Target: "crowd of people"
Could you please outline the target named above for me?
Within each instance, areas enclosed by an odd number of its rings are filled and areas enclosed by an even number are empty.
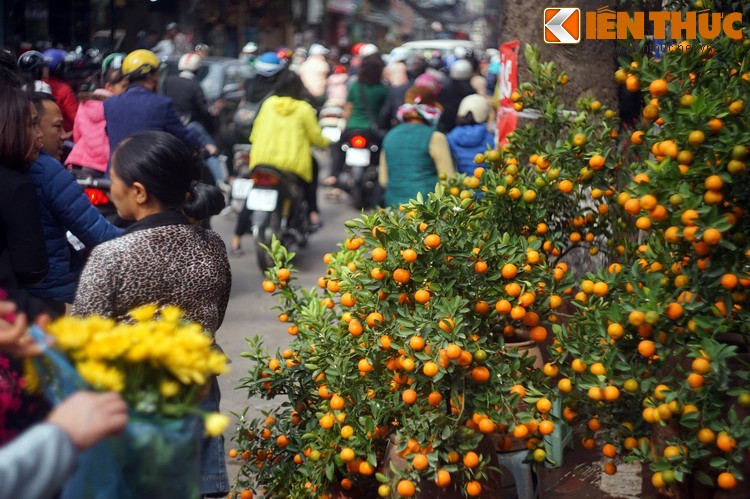
[[[434,187],[438,174],[458,171],[471,174],[473,157],[494,144],[493,129],[492,87],[488,82],[486,65],[481,64],[470,50],[462,48],[445,58],[438,50],[426,58],[421,54],[390,60],[386,63],[373,45],[365,45],[355,49],[354,57],[331,64],[325,80],[325,93],[314,97],[317,101],[342,106],[341,144],[355,136],[364,134],[382,145],[379,168],[380,183],[385,192],[383,202],[388,206],[397,205],[415,196],[417,192],[428,192]],[[335,144],[332,150],[332,172],[322,183],[333,188],[331,197],[339,196],[338,178],[344,166],[344,151]],[[319,62],[307,75],[307,60],[298,67],[303,81],[313,80],[309,88],[321,88],[321,72]],[[403,165],[422,165],[404,169]]]
[[[263,104],[253,123],[250,169],[259,164],[266,164],[297,175],[305,184],[312,227],[318,227],[322,222],[317,212],[318,164],[310,155],[310,147],[331,148],[331,172],[319,183],[330,189],[327,196],[338,200],[344,191],[340,178],[345,166],[345,144],[353,137],[363,135],[379,146],[374,156],[379,163],[380,205],[394,206],[433,189],[440,173],[450,174],[454,171],[472,174],[474,156],[494,144],[493,80],[486,61],[480,62],[471,50],[463,48],[449,55],[438,52],[386,60],[374,44],[356,44],[351,53],[336,59],[323,44],[315,43],[307,49],[269,51],[256,56],[259,47],[251,43],[243,49],[242,57],[255,67],[257,76],[245,83],[245,100]],[[339,140],[331,143],[322,134],[316,123],[315,111],[340,107]],[[250,226],[250,212],[244,208],[239,216],[230,250],[241,254],[241,239]],[[295,105],[296,113],[280,108],[278,97],[284,97]],[[299,80],[294,92],[288,93],[291,80]]]
[[[49,70],[54,61],[48,54],[24,54],[18,62],[9,51],[0,51],[0,287],[3,309],[18,312],[0,318],[0,395],[5,403],[0,409],[3,443],[10,443],[0,451],[0,497],[52,497],[75,466],[75,454],[107,435],[122,429],[127,418],[122,400],[115,394],[102,396],[83,393],[54,410],[16,389],[21,378],[18,356],[37,353],[25,330],[26,316],[43,321],[66,314],[93,315],[123,320],[130,309],[146,304],[175,305],[184,310],[187,319],[201,324],[206,332],[214,334],[223,321],[232,281],[225,245],[217,234],[200,224],[225,208],[224,194],[215,186],[202,182],[200,151],[215,153],[215,146],[185,126],[171,99],[158,93],[160,60],[150,51],[142,50],[107,58],[102,69],[101,88],[78,99],[67,124],[63,104],[72,90],[62,82],[56,84]],[[204,438],[201,456],[202,492],[208,496],[225,495],[230,488],[224,460],[224,438]],[[111,223],[93,206],[73,175],[80,172],[93,177],[107,177],[111,182],[110,197],[117,210],[120,224]],[[53,454],[58,460],[48,460],[42,473],[30,467],[23,453],[38,447],[38,454]],[[215,378],[200,406],[207,411],[218,411],[221,398]],[[26,71],[29,60],[37,60],[41,70],[31,75]],[[72,138],[75,144],[69,154],[64,155],[64,141]],[[42,488],[22,488],[42,476]],[[70,234],[86,248],[83,252],[72,247]]]
[[[64,51],[26,52],[19,57],[0,49],[0,356],[0,395],[12,392],[8,380],[19,380],[19,357],[39,354],[40,347],[26,333],[27,317],[41,322],[67,314],[103,316],[125,321],[129,310],[148,303],[176,305],[213,335],[224,319],[232,282],[225,242],[204,223],[226,207],[225,193],[215,186],[229,180],[218,161],[216,144],[205,126],[211,113],[197,77],[206,46],[181,56],[177,75],[161,78],[161,58],[148,48],[109,56],[103,61],[98,88],[77,95],[64,79]],[[312,230],[323,224],[317,207],[318,167],[310,149],[331,147],[332,169],[322,182],[335,197],[344,163],[342,148],[322,134],[316,111],[325,106],[339,106],[341,141],[364,132],[380,144],[379,175],[383,205],[394,206],[433,189],[441,173],[473,172],[473,156],[493,144],[491,91],[472,53],[424,56],[386,61],[373,44],[358,44],[351,55],[334,59],[324,45],[315,43],[305,51],[276,50],[261,53],[253,43],[244,46],[240,57],[254,67],[255,76],[244,83],[245,100],[259,103],[248,139],[253,146],[248,169],[265,164],[295,175],[303,183]],[[74,467],[76,453],[109,434],[122,430],[127,418],[118,395],[80,394],[51,412],[47,405],[24,394],[12,407],[0,407],[0,445],[9,444],[0,451],[0,497],[44,497],[11,492],[28,478],[28,462],[20,448],[40,448],[37,453],[64,456],[54,464],[45,464],[45,491],[54,493]],[[229,489],[222,438],[204,438],[202,450],[202,493],[209,497],[226,495]],[[81,177],[108,180],[117,218],[107,219],[93,205],[76,180]],[[230,251],[240,251],[240,238],[249,230],[247,209],[240,213]],[[215,379],[201,408],[216,412],[221,398]],[[84,419],[81,408],[91,411]]]

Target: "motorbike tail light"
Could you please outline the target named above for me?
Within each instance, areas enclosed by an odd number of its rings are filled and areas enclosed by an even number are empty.
[[[95,188],[85,188],[84,192],[93,206],[97,206],[106,204],[110,202],[109,198],[103,190]]]
[[[358,135],[351,138],[351,146],[358,149],[365,148],[367,144],[367,141],[365,137]]]
[[[279,177],[275,175],[265,172],[256,172],[254,171],[251,176],[255,187],[274,187],[278,185],[280,181]]]

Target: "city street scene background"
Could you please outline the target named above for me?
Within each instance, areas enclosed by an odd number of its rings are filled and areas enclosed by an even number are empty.
[[[82,108],[115,60],[133,91],[170,96],[165,106],[178,106],[180,80],[200,81],[203,121],[177,110],[178,125],[199,139],[198,156],[202,178],[224,197],[213,215],[189,220],[217,233],[228,255],[232,291],[214,338],[230,363],[215,387],[200,389],[201,402],[221,400],[213,433],[207,416],[206,434],[224,437],[223,456],[211,468],[228,470],[228,497],[611,498],[747,498],[750,473],[750,181],[746,164],[750,154],[750,5],[742,1],[495,0],[0,0],[0,47],[23,69],[24,54],[60,49],[67,82]],[[551,17],[575,10],[585,20],[673,11],[720,15],[740,14],[735,38],[717,29],[715,37],[663,36],[647,24],[643,38],[587,39],[574,43],[549,42]],[[73,172],[86,198],[114,225],[136,224],[122,239],[145,232],[135,198],[107,157],[96,175],[64,160],[84,132],[59,112],[57,160]],[[138,484],[181,482],[180,475],[221,483],[193,454],[178,467],[179,441],[162,445],[160,432],[150,447],[164,460],[143,460],[164,476],[138,473]],[[81,456],[76,481],[67,482],[63,498],[75,497],[95,480],[96,453]],[[279,173],[270,162],[253,163],[253,154],[283,154],[298,162]],[[63,222],[56,222],[79,255],[93,255]],[[170,261],[170,276],[142,276],[144,282],[166,282],[185,269]],[[81,310],[80,293],[74,300],[49,300],[67,312]],[[86,282],[111,283],[90,267],[82,267]],[[64,321],[53,334],[61,345],[71,338]],[[196,177],[181,197],[194,202]],[[123,123],[141,115],[125,106]],[[304,114],[297,134],[288,120]],[[222,296],[201,296],[203,303],[221,303]],[[42,158],[54,156],[41,138]],[[168,399],[169,383],[155,390]],[[50,75],[22,82],[47,83]],[[474,143],[462,142],[473,126]],[[108,94],[101,113],[117,98]]]

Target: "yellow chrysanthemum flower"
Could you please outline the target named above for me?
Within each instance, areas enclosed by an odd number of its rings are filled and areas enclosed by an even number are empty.
[[[155,304],[149,304],[140,307],[129,312],[131,318],[138,322],[142,322],[149,321],[153,319],[159,307]]]
[[[120,391],[127,402],[137,404],[144,400],[170,399],[175,404],[190,406],[194,401],[181,400],[192,391],[183,390],[183,386],[203,386],[213,376],[227,372],[227,357],[214,348],[212,336],[205,333],[199,324],[183,322],[184,314],[178,307],[166,306],[158,316],[158,306],[151,304],[136,309],[128,313],[134,322],[119,323],[96,316],[85,318],[64,317],[52,324],[47,330],[55,337],[57,348],[65,352],[71,359],[82,378],[94,389]],[[227,417],[217,414],[207,418],[207,424],[213,433],[221,433],[228,422]],[[163,380],[154,386],[150,380]]]
[[[80,363],[76,366],[78,371],[84,380],[95,388],[100,389],[119,392],[123,392],[125,381],[124,374],[115,368],[112,368],[103,363],[95,361],[85,361]]]
[[[228,425],[229,425],[230,421],[229,417],[220,413],[210,413],[205,419],[204,423],[207,435],[212,437],[216,437],[221,436]]]
[[[179,393],[180,389],[180,384],[174,381],[168,380],[164,380],[160,385],[160,392],[165,398],[169,398],[173,397]]]
[[[35,394],[39,393],[40,389],[40,381],[38,373],[36,368],[32,360],[26,357],[23,361],[24,381],[25,381],[24,388],[26,392],[31,394]]]
[[[160,311],[160,315],[163,320],[170,322],[177,322],[183,317],[183,313],[181,309],[175,306],[166,306]]]

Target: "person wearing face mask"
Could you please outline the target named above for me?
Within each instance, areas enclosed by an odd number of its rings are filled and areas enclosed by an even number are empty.
[[[4,86],[0,90],[0,286],[31,318],[47,310],[44,303],[31,297],[24,289],[24,285],[32,285],[41,281],[48,272],[48,260],[40,220],[38,204],[34,184],[24,173],[38,156],[41,137],[38,114],[34,106],[29,102],[28,95],[18,87]]]
[[[61,113],[52,96],[45,93],[32,93],[30,98],[40,116],[41,140],[42,148],[38,158],[29,168],[27,174],[35,185],[47,253],[50,265],[48,273],[42,281],[26,288],[29,293],[39,299],[46,301],[53,310],[59,314],[65,313],[65,305],[73,302],[78,279],[83,268],[82,258],[68,243],[66,235],[68,230],[89,249],[120,235],[124,232],[107,221],[91,203],[71,173],[59,162],[62,152],[63,134]]]
[[[91,94],[83,96],[74,124],[73,135],[75,145],[66,159],[65,164],[73,170],[79,170],[86,175],[99,179],[105,175],[110,153],[109,142],[106,131],[106,122],[104,114],[104,101],[110,97],[122,94],[127,89],[128,83],[127,79],[122,72],[121,67],[125,54],[112,54],[105,59],[102,65],[102,87],[96,90]]]

